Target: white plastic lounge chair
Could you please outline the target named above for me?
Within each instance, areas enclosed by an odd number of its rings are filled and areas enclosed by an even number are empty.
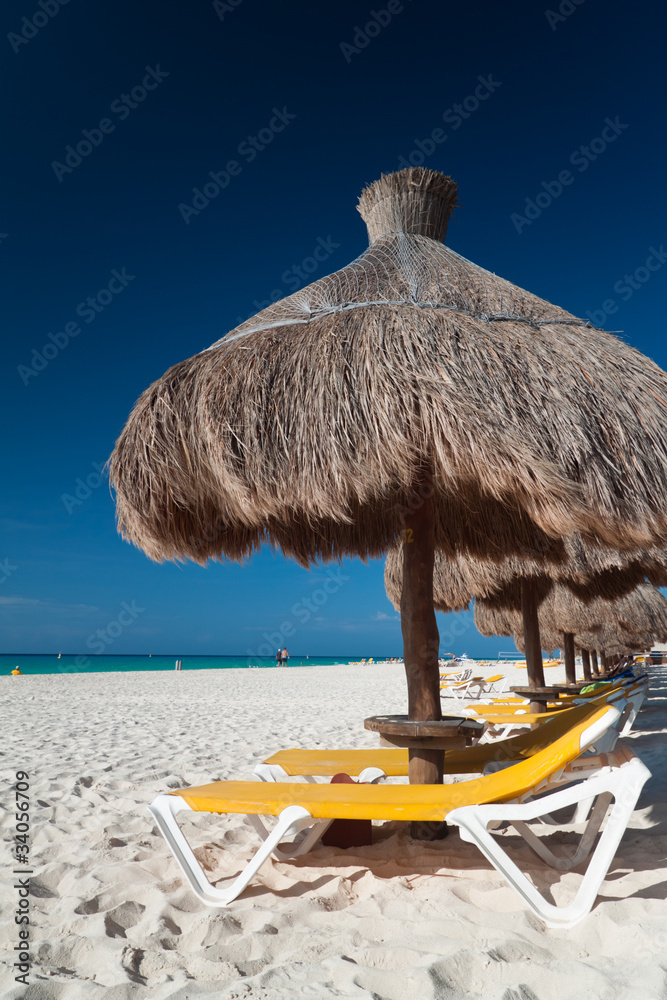
[[[440,675],[440,687],[441,691],[445,691],[457,686],[464,685],[464,690],[468,689],[465,686],[472,676],[472,670],[469,668],[462,670]]]
[[[470,691],[475,689],[475,686],[484,683],[484,678],[480,676],[470,676],[462,681],[441,682],[440,687],[441,695],[445,697],[450,697],[460,700],[464,700],[471,697]]]
[[[448,671],[441,671],[439,675],[441,681],[459,681],[468,679],[472,674],[472,668],[459,668],[459,669]]]
[[[322,749],[294,748],[278,751],[254,767],[254,776],[265,781],[284,781],[299,776],[308,782],[315,782],[319,778],[329,778],[340,771],[357,778],[362,782],[374,782],[387,777],[408,777],[409,750],[387,747],[376,747],[365,749]],[[503,766],[530,757],[546,748],[566,733],[584,717],[587,707],[574,707],[557,713],[538,727],[521,729],[514,737],[492,743],[478,743],[467,748],[445,751],[444,770],[446,775],[486,773],[489,767],[499,763]],[[610,725],[598,742],[604,742],[603,750],[613,750],[619,733],[620,719]],[[598,699],[597,705],[605,704],[604,699]],[[617,706],[622,711],[620,702]]]
[[[483,719],[487,724],[487,728],[480,739],[479,743],[487,743],[512,737],[525,728],[546,722],[569,709],[565,708],[530,714],[528,705],[512,705],[507,706],[497,705],[471,706],[477,717]],[[618,705],[623,714],[618,727],[614,729],[615,737],[628,735],[646,696],[648,685],[647,680],[641,680],[635,683],[610,688],[595,697],[576,699],[573,704],[609,703]],[[611,732],[603,747],[598,745],[597,750],[607,750],[614,748],[609,742]]]
[[[494,694],[502,694],[507,685],[507,678],[501,674],[497,674],[486,678],[473,678],[470,682],[466,697],[478,699]]]
[[[195,894],[208,906],[227,906],[238,896],[271,853],[281,861],[304,854],[314,846],[334,818],[380,819],[408,821],[445,819],[459,827],[462,838],[474,843],[534,912],[552,927],[570,927],[589,913],[650,771],[628,749],[600,757],[596,764],[579,764],[576,758],[619,718],[618,708],[593,706],[585,710],[578,724],[538,754],[491,775],[452,785],[335,785],[271,782],[219,782],[160,795],[149,808]],[[224,888],[211,885],[175,820],[182,810],[246,814],[265,841],[243,872]],[[581,863],[590,853],[612,797],[615,803],[573,903],[561,908],[546,901],[487,829],[490,824],[509,821],[535,852],[551,866],[564,871]],[[576,853],[570,859],[558,857],[525,826],[528,821],[591,797],[598,798]],[[269,833],[259,815],[277,815],[278,823]],[[301,842],[285,845],[284,840],[306,830]],[[525,803],[526,796],[541,796]]]

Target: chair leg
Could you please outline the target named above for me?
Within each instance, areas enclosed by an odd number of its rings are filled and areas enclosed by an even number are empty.
[[[626,717],[621,720],[621,727],[620,736],[623,737],[628,735],[632,730],[633,725],[645,698],[646,694],[646,689],[639,693],[629,698],[629,709]]]
[[[564,822],[556,819],[548,813],[540,818],[542,823],[546,825],[558,826],[569,825],[578,825],[585,822],[588,818],[594,802],[593,798],[589,797],[576,804],[574,811],[570,820]]]
[[[287,861],[309,852],[321,838],[331,824],[332,820],[324,820],[313,823],[301,840],[296,842],[289,848],[274,846],[271,852],[278,861]],[[273,835],[273,830],[268,829],[257,814],[249,814],[247,818],[263,842],[267,840]]]
[[[525,823],[516,820],[512,825],[539,857],[552,867],[561,871],[568,871],[578,866],[590,853],[598,833],[606,815],[613,796],[609,793],[604,793],[598,796],[593,812],[588,821],[578,847],[573,856],[569,858],[562,858],[552,852],[543,839],[536,836]],[[590,798],[586,798],[586,806],[590,804]]]
[[[263,763],[258,763],[253,770],[253,777],[266,782],[274,782],[284,780],[288,777],[282,766]]]
[[[572,927],[590,911],[631,816],[642,788],[651,773],[637,757],[618,767],[607,769],[598,776],[523,804],[503,805],[464,806],[448,813],[447,821],[459,825],[461,838],[474,843],[534,912],[550,927]],[[552,812],[592,796],[607,798],[613,795],[615,801],[606,825],[593,854],[574,901],[563,908],[548,903],[526,876],[508,856],[500,844],[487,830],[487,822],[497,820],[522,824],[546,812]],[[595,814],[591,819],[591,831],[600,817]]]
[[[148,807],[190,886],[200,900],[210,906],[223,907],[233,901],[245,888],[264,862],[284,838],[312,825],[312,816],[302,806],[290,805],[280,813],[277,824],[240,875],[224,888],[215,887],[210,883],[176,821],[176,813],[191,809],[180,796],[162,794]]]

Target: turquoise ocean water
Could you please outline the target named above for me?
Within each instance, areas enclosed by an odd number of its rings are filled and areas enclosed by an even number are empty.
[[[183,655],[100,655],[64,653],[58,659],[58,654],[0,654],[0,676],[9,674],[17,665],[25,675],[36,674],[166,670],[174,670],[176,659],[182,660],[182,669],[219,669],[256,667],[276,668],[275,659],[267,657]],[[360,656],[355,657],[299,656],[290,656],[288,667],[306,667],[310,665],[345,663],[360,660]]]

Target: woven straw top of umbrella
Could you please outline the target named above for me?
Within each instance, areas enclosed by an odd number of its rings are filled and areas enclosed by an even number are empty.
[[[540,608],[540,623],[548,629],[575,634],[610,627],[624,631],[657,637],[667,632],[667,600],[653,585],[642,583],[626,596],[614,601],[596,599],[587,604],[579,600],[565,588],[557,587]]]
[[[599,630],[577,634],[574,638],[575,646],[580,649],[592,650],[609,655],[623,654],[650,649],[657,638],[650,633],[632,632],[610,626]]]
[[[590,602],[597,598],[609,601],[624,596],[653,574],[660,583],[667,554],[661,550],[637,550],[627,553],[588,544],[578,535],[550,542],[547,561],[526,555],[506,558],[496,561],[465,556],[446,557],[441,551],[435,554],[433,578],[433,598],[435,608],[443,612],[458,611],[466,609],[472,599],[484,599],[487,604],[516,611],[521,610],[521,580],[532,580],[539,603],[543,602],[552,589],[552,583],[563,585],[573,592],[572,602]],[[396,609],[400,611],[403,565],[403,545],[391,549],[386,559],[384,579],[387,596]]]
[[[596,650],[607,655],[624,654],[651,647],[656,637],[650,633],[627,631],[609,624],[602,628],[576,634],[573,638],[573,646],[587,651]],[[494,622],[500,631],[483,632],[486,634],[511,635],[519,652],[526,653],[525,639],[519,616],[511,615],[515,630],[510,629],[510,621],[502,613],[499,618],[486,617],[486,609],[481,609],[480,621],[486,628],[490,628]],[[540,630],[542,648],[549,651],[564,650],[564,637],[563,631],[553,631],[548,626]]]
[[[552,633],[544,630],[541,634],[542,649],[551,653],[563,648],[562,636],[557,633]],[[515,633],[511,633],[517,648],[521,653],[526,653],[524,633],[520,631]]]
[[[576,648],[589,651],[594,650],[613,656],[624,655],[646,649],[652,646],[654,638],[649,635],[627,633],[612,629],[607,629],[601,632],[587,633],[573,637]],[[543,648],[552,652],[563,648],[562,635],[546,631],[543,636]],[[513,633],[514,641],[519,651],[525,653],[525,640],[522,632]]]
[[[581,602],[566,586],[556,585],[539,608],[540,631],[563,637],[565,633],[575,634],[588,633],[606,628],[619,629],[628,633],[649,634],[658,637],[667,633],[667,599],[651,584],[642,583],[622,598],[612,601],[595,599],[589,603]],[[485,600],[477,600],[475,607],[475,625],[483,635],[511,635],[523,630],[522,616],[518,612],[502,608]]]
[[[502,636],[510,636],[523,633],[523,622],[521,614],[515,611],[489,604],[482,600],[476,600],[474,610],[474,618],[475,626],[482,635],[488,637],[497,635]]]
[[[155,559],[243,557],[268,540],[303,563],[350,553],[375,556],[390,546],[403,528],[405,515],[428,493],[434,505],[435,545],[444,551],[497,557],[529,548],[539,556],[548,546],[544,538],[581,531],[620,547],[660,544],[667,535],[667,501],[663,487],[667,462],[667,375],[648,359],[618,339],[481,268],[441,244],[458,191],[452,179],[419,167],[383,177],[364,190],[358,206],[368,226],[371,247],[350,265],[267,308],[204,351],[173,367],[140,397],[116,445],[110,464],[120,532]]]

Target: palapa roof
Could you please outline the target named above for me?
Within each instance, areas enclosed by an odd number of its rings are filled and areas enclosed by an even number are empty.
[[[652,635],[655,639],[667,633],[667,601],[660,591],[649,584],[643,583],[625,596],[615,601],[595,600],[587,604],[579,600],[566,588],[556,587],[539,611],[540,624],[550,631],[578,633],[611,627],[627,633],[636,633],[642,635]]]
[[[650,649],[655,641],[654,635],[636,632],[627,632],[621,629],[610,627],[597,631],[575,635],[574,640],[576,648],[592,650],[608,655],[623,654]]]
[[[667,536],[667,375],[651,361],[620,340],[474,264],[442,244],[458,188],[452,179],[420,167],[381,177],[363,191],[358,207],[369,228],[370,247],[351,264],[270,306],[204,351],[172,367],[141,395],[118,440],[110,461],[110,477],[116,496],[119,531],[155,559],[245,557],[267,540],[304,564],[347,554],[379,555],[394,543],[402,528],[404,510],[420,502],[414,487],[424,466],[433,473],[437,547],[446,553],[498,558],[528,549],[538,561],[549,551],[549,539],[577,531],[619,547],[661,544]]]
[[[500,606],[520,607],[520,576],[534,578],[540,600],[546,597],[552,586],[552,581],[543,575],[544,565],[541,561],[509,557],[498,562],[470,557],[447,557],[439,550],[435,553],[433,577],[433,599],[435,609],[444,612],[465,610],[474,598],[483,598],[495,603],[501,594]],[[389,551],[385,564],[384,580],[387,596],[396,609],[400,611],[403,573],[403,550],[400,544]],[[552,548],[554,559],[561,549],[559,543]],[[549,562],[549,571],[556,571],[557,564]]]
[[[579,534],[558,540],[550,540],[547,561],[530,556],[513,556],[497,561],[466,556],[447,557],[441,551],[435,554],[433,580],[434,608],[444,612],[464,610],[472,599],[484,599],[486,604],[517,611],[521,609],[521,579],[531,579],[536,589],[538,601],[543,602],[555,584],[563,585],[573,591],[572,600],[587,603],[599,598],[608,601],[622,597],[644,582],[645,575],[653,576],[660,584],[667,561],[665,550],[634,550],[628,553],[588,544]],[[389,551],[385,565],[385,590],[395,609],[400,610],[403,564],[402,543]]]
[[[636,631],[629,631],[609,624],[602,628],[574,634],[574,644],[577,649],[604,651],[607,655],[627,653],[650,647],[656,639],[654,635]],[[521,617],[513,613],[494,610],[482,605],[476,611],[475,624],[484,635],[501,635],[512,636],[519,652],[526,653]],[[540,629],[540,644],[542,649],[552,651],[563,648],[564,640],[564,631],[555,631],[548,627]]]
[[[503,636],[512,636],[523,632],[523,622],[521,613],[489,604],[482,600],[476,600],[474,610],[474,618],[475,626],[482,635],[488,637],[496,635]]]
[[[587,604],[577,599],[566,587],[556,586],[538,609],[542,647],[547,649],[562,648],[564,632],[574,634],[576,643],[582,648],[612,649],[611,641],[636,647],[642,642],[664,641],[667,634],[667,600],[656,588],[643,583],[623,598],[613,601],[597,599]],[[520,613],[499,608],[481,600],[475,604],[475,625],[482,635],[514,635],[516,643],[522,642],[523,622]]]
[[[618,630],[608,629],[603,632],[587,633],[574,636],[575,649],[597,650],[608,655],[622,655],[651,648],[655,638],[646,635],[626,633]],[[544,650],[553,651],[563,648],[562,634],[547,632],[541,637],[541,645]],[[520,632],[513,635],[514,641],[519,651],[525,654],[524,634]]]

